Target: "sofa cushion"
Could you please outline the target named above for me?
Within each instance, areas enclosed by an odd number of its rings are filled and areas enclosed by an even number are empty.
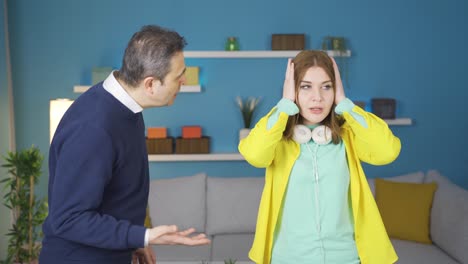
[[[393,182],[382,179],[376,179],[376,201],[382,217],[383,222],[390,237],[419,242],[424,243],[431,243],[429,232],[430,230],[430,215],[434,192],[437,187],[436,183],[409,183]]]
[[[446,253],[436,246],[409,241],[394,239],[390,239],[398,256],[397,264],[460,264],[452,258]]]
[[[386,180],[398,182],[418,183],[422,183],[424,178],[424,174],[422,171],[418,171],[420,172],[417,172],[396,176],[385,178],[384,179]],[[367,180],[372,193],[375,198],[375,180],[376,179],[372,178],[367,179]]]
[[[207,182],[207,218],[206,233],[210,235],[214,234],[233,233],[244,233],[255,232],[256,221],[260,199],[264,183],[264,177],[222,178],[208,177]]]
[[[435,170],[431,170],[427,174],[425,182],[435,182],[439,185],[435,193],[431,217],[431,234],[433,242],[456,259],[462,263],[468,263],[468,191],[459,187]]]
[[[200,173],[193,176],[152,180],[150,184],[149,203],[149,207],[152,226],[176,224],[180,230],[192,227],[199,232],[205,232],[205,217],[206,205],[205,201],[206,193],[206,173]]]
[[[252,245],[254,237],[254,233],[247,234],[228,234],[224,235],[222,234],[214,236],[212,242],[212,261],[222,261],[230,258],[239,261],[245,261],[249,260],[248,254]]]

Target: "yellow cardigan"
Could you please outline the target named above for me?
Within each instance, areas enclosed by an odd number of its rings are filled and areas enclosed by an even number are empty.
[[[375,165],[383,165],[392,162],[399,154],[401,146],[400,140],[394,136],[386,123],[378,117],[355,106],[353,111],[363,116],[369,128],[362,127],[350,114],[345,112],[343,116],[346,122],[342,126],[342,138],[346,147],[346,152],[350,175],[350,191],[352,203],[355,234],[355,239],[359,256],[362,264],[390,264],[396,262],[398,258],[389,239],[373,196],[371,192],[361,165],[360,161]],[[259,208],[255,237],[249,256],[257,264],[269,264],[272,251],[274,231],[291,170],[300,153],[300,146],[292,140],[284,140],[282,135],[287,123],[288,115],[281,112],[277,122],[271,129],[267,130],[268,117],[273,113],[274,109],[259,121],[247,137],[240,142],[239,151],[251,165],[261,168],[266,168],[265,184]]]

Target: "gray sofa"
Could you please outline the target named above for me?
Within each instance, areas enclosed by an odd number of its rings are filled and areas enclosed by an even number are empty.
[[[420,183],[425,183],[436,182],[437,186],[432,205],[430,223],[430,234],[433,244],[425,244],[403,240],[391,239],[394,247],[399,257],[398,264],[455,264],[457,263],[468,264],[468,191],[454,184],[436,170],[431,170],[426,173],[418,172],[386,179],[399,182]],[[374,184],[374,180],[369,178],[368,182],[372,192],[375,193]]]
[[[201,261],[215,261],[222,262],[227,259],[234,259],[245,262],[250,263],[247,255],[253,240],[259,203],[262,189],[264,184],[264,179],[260,177],[226,178],[207,177],[203,172],[193,176],[168,179],[154,180],[150,184],[149,207],[151,220],[153,225],[170,224],[176,224],[181,229],[193,227],[200,232],[206,233],[210,238],[212,243],[207,246],[192,247],[182,246],[153,246],[159,263],[201,263]]]
[[[150,185],[149,206],[151,220],[153,225],[176,224],[181,229],[193,227],[209,236],[212,242],[210,245],[197,247],[175,246],[154,246],[157,258],[158,264],[195,263],[222,263],[227,259],[236,259],[238,264],[245,263],[251,263],[248,258],[248,253],[253,240],[259,201],[265,180],[260,177],[249,177],[227,178],[208,177],[203,172],[192,176],[167,179],[153,180]],[[431,215],[431,237],[433,241],[432,245],[394,239],[392,241],[399,257],[398,264],[446,264],[459,263],[468,264],[468,191],[458,187],[436,171],[429,171],[426,175],[420,172],[389,178],[395,181],[420,183],[425,182],[437,182],[438,188],[435,193]],[[374,193],[374,179],[369,179],[369,187]]]

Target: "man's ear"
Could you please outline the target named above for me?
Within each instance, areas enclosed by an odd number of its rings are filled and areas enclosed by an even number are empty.
[[[150,94],[152,95],[162,86],[162,82],[158,79],[153,77],[147,77],[143,80],[143,84],[145,92]]]

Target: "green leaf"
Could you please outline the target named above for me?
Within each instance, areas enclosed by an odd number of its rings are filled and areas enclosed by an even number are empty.
[[[2,183],[10,181],[10,178],[7,178],[0,180],[0,183]]]

